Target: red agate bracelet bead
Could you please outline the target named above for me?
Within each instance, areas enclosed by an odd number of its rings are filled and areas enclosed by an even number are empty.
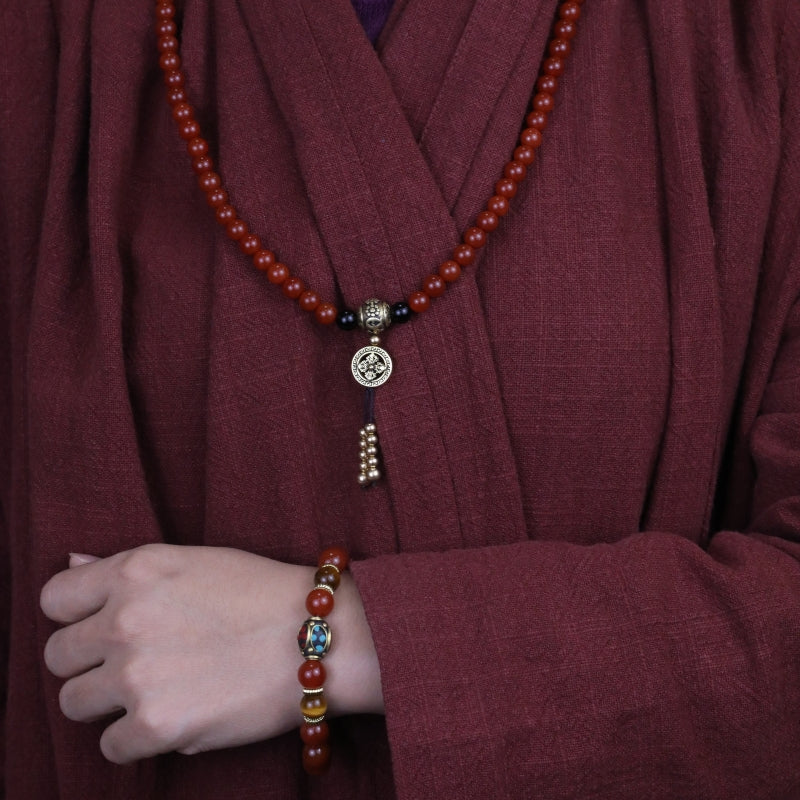
[[[305,660],[298,670],[298,676],[303,692],[300,706],[304,721],[300,729],[300,735],[303,742],[302,759],[303,768],[308,774],[319,775],[326,771],[330,762],[329,729],[324,717],[329,707],[323,690],[326,673],[322,660],[330,650],[332,642],[332,631],[324,618],[333,610],[334,603],[333,596],[340,583],[341,573],[349,564],[349,556],[342,547],[329,547],[322,551],[318,560],[318,568],[314,576],[314,587],[307,596],[306,607],[311,616],[304,622],[298,634],[298,644]]]

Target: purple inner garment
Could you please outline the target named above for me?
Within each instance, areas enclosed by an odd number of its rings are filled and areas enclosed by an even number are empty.
[[[363,26],[368,37],[372,43],[374,45],[388,18],[394,0],[351,0],[355,10]]]

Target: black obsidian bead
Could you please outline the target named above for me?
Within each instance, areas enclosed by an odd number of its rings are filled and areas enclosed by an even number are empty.
[[[343,330],[352,330],[357,327],[357,317],[355,312],[348,309],[343,309],[337,316],[336,323],[339,328]]]
[[[408,304],[404,302],[397,302],[390,307],[390,315],[392,323],[398,324],[408,322],[412,316],[412,312]]]

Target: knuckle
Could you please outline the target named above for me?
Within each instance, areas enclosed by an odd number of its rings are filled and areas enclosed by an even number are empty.
[[[135,605],[125,604],[118,608],[111,617],[108,633],[111,642],[119,644],[127,644],[141,637],[147,627],[145,619],[139,612]]]
[[[151,580],[157,569],[157,557],[153,550],[145,546],[128,552],[122,560],[118,569],[120,579],[125,582],[136,585],[145,584]]]
[[[119,667],[118,676],[118,681],[124,695],[134,701],[145,692],[149,684],[148,671],[140,660],[131,660]]]
[[[136,709],[135,718],[136,727],[143,740],[153,752],[161,752],[174,749],[177,733],[174,718],[166,709],[165,704],[157,703],[143,703]]]

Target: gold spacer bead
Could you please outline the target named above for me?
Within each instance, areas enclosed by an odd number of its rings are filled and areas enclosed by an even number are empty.
[[[324,714],[318,717],[311,717],[304,715],[302,715],[305,722],[312,725],[319,723],[325,720],[325,716]]]
[[[324,691],[324,687],[314,688],[305,688],[304,686],[303,691],[304,694],[319,694]]]

